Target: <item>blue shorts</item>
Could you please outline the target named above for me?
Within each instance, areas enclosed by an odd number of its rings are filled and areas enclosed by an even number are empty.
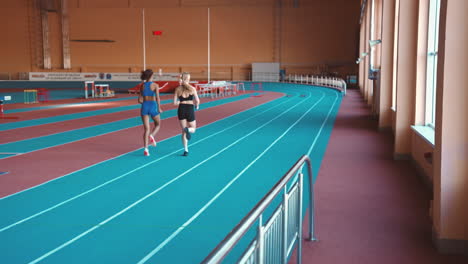
[[[157,110],[157,103],[154,101],[145,101],[142,103],[141,110],[141,114],[142,116],[149,115],[152,117],[153,117],[160,114],[159,113]]]

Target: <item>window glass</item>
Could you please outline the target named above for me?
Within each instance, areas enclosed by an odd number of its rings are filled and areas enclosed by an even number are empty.
[[[428,37],[428,45],[427,68],[427,72],[426,79],[427,77],[426,88],[426,102],[425,121],[426,125],[433,127],[435,126],[436,93],[437,71],[438,47],[439,24],[440,8],[440,0],[431,0],[430,3],[429,14]]]
[[[397,93],[397,76],[398,66],[397,68],[398,60],[398,49],[399,21],[399,12],[400,0],[396,0],[395,13],[395,17],[394,38],[394,43],[393,64],[393,76],[392,97],[392,109],[396,110],[397,104],[397,99],[396,101]]]

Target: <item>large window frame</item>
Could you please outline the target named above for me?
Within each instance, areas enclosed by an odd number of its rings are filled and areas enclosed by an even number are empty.
[[[395,7],[395,15],[394,34],[394,38],[393,63],[393,67],[392,96],[392,100],[391,109],[395,111],[396,111],[397,107],[397,88],[398,66],[398,55],[399,27],[399,18],[400,0],[396,0]]]
[[[369,41],[371,41],[374,39],[375,33],[375,5],[374,1],[376,0],[371,0],[370,3],[371,6],[370,7],[371,12],[370,17],[371,15],[370,22],[370,34]],[[375,51],[375,47],[371,45],[369,44],[371,43],[366,43],[366,45],[369,45],[369,67],[370,71],[374,71],[375,67],[374,62]]]
[[[440,9],[440,0],[430,0],[429,12],[428,29],[427,65],[426,80],[426,87],[425,118],[425,125],[430,127],[435,128],[436,122],[436,98],[437,76],[438,52],[439,33]]]

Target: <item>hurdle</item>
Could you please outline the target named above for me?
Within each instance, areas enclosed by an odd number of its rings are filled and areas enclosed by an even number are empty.
[[[41,102],[48,102],[49,100],[49,92],[47,88],[38,88],[37,91],[38,101]]]
[[[24,102],[25,104],[29,104],[38,103],[37,90],[38,89],[28,89],[24,90]]]
[[[109,84],[95,84],[96,94],[97,92],[96,97],[110,97],[114,95],[111,93]]]
[[[237,92],[241,93],[242,90],[242,93],[245,93],[245,86],[243,82],[240,82],[236,84],[232,84],[234,85],[234,94],[238,93]]]
[[[95,96],[95,86],[94,81],[85,81],[84,84],[85,99],[88,99],[88,86],[90,83],[91,87],[90,87],[91,89],[91,97],[94,98]]]
[[[251,83],[251,89],[253,92],[257,92],[258,94],[251,95],[254,97],[261,97],[263,93],[263,84],[261,83]],[[257,90],[256,88],[257,86]]]
[[[212,88],[208,83],[206,84],[196,84],[195,86],[198,92],[200,97],[205,97],[212,96]]]

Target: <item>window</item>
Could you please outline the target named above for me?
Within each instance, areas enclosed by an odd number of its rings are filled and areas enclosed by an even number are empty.
[[[394,43],[393,64],[393,76],[392,97],[392,104],[391,108],[396,111],[397,103],[397,77],[398,65],[397,67],[398,61],[398,43],[399,37],[398,39],[399,31],[399,11],[400,1],[398,0],[396,1],[395,12],[395,16],[394,37]]]
[[[426,92],[426,101],[425,122],[427,126],[434,128],[435,126],[436,93],[437,71],[438,47],[439,22],[440,10],[440,0],[430,0],[429,14],[428,37],[428,54],[427,59]]]
[[[371,5],[371,9],[370,28],[370,35],[369,39],[370,41],[374,40],[375,32],[375,0],[371,0],[370,5]],[[375,49],[373,45],[370,45],[369,58],[369,68],[370,70],[374,70],[375,66],[374,63]]]

